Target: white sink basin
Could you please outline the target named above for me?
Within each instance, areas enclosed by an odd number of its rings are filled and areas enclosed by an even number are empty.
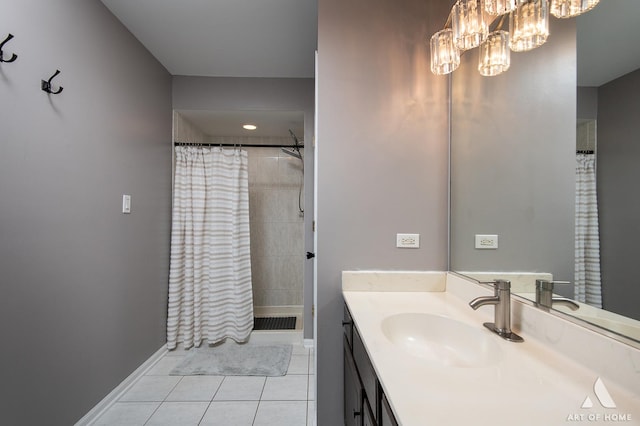
[[[485,367],[497,363],[501,358],[501,351],[495,340],[497,336],[489,335],[482,327],[475,328],[450,318],[422,313],[401,313],[384,318],[381,324],[382,331],[386,338],[399,348],[410,355],[438,363],[442,365],[456,367]]]

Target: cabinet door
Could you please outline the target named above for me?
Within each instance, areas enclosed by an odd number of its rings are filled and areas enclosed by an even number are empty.
[[[382,393],[381,408],[381,413],[380,426],[399,426],[394,416],[387,399],[385,395]]]
[[[349,349],[349,346],[345,335],[343,346],[344,348],[344,422],[345,426],[362,426],[362,408],[363,396],[362,387],[356,370],[354,361]]]
[[[372,417],[377,421],[378,405],[378,383],[375,371],[370,361],[362,340],[356,327],[353,328],[353,357],[367,398],[370,404],[372,413],[377,416]]]
[[[363,426],[377,426],[374,415],[373,414],[370,406],[366,397],[366,395],[363,399],[362,410],[363,408]]]
[[[353,321],[349,311],[345,303],[344,305],[343,320],[342,322],[343,326],[343,330],[348,342],[349,347],[352,348],[353,325]]]

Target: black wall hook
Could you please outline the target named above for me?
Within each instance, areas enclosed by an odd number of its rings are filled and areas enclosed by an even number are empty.
[[[59,70],[55,70],[57,71],[50,77],[48,81],[42,80],[41,82],[41,86],[42,90],[48,93],[53,94],[58,94],[62,92],[63,91],[63,87],[58,87],[60,88],[56,91],[52,91],[52,86],[51,82],[60,72]]]
[[[17,55],[16,54],[12,54],[11,58],[5,60],[3,56],[3,50],[4,45],[14,37],[13,35],[9,33],[6,39],[1,43],[0,44],[0,62],[4,62],[8,63],[13,62],[17,59]]]

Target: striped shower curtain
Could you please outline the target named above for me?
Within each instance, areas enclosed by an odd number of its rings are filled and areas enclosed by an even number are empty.
[[[574,296],[575,300],[600,308],[602,307],[600,263],[599,230],[596,185],[595,162],[595,154],[577,154],[576,171],[576,193],[575,244],[575,281]]]
[[[167,347],[174,350],[179,342],[186,348],[200,345],[205,338],[210,345],[229,337],[238,342],[246,341],[253,327],[253,310],[249,234],[248,184],[248,161],[246,151],[203,147],[177,146],[175,150],[175,172],[172,226],[167,329]]]

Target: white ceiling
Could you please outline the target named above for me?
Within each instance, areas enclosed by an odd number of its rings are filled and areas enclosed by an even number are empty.
[[[173,75],[206,76],[308,78],[314,77],[314,54],[317,43],[317,0],[101,0],[105,5],[166,68]]]
[[[310,78],[314,76],[314,54],[317,44],[317,0],[101,0],[111,11],[173,75],[253,77],[301,77]],[[601,0],[595,9],[577,18],[579,86],[598,86],[640,67],[640,0]]]
[[[209,136],[238,136],[271,137],[290,137],[289,131],[290,129],[302,143],[304,136],[304,112],[296,111],[214,111],[190,110],[177,110],[182,116]],[[242,124],[253,124],[257,126],[257,130],[246,130],[242,128]]]
[[[640,0],[602,0],[593,10],[577,18],[577,46],[578,86],[584,86],[597,87],[634,70],[640,68]]]
[[[173,75],[254,77],[314,78],[314,54],[317,44],[317,0],[101,0],[111,11]],[[577,42],[578,82],[580,86],[598,86],[640,67],[640,0],[602,0],[595,9],[577,18],[578,38]],[[247,111],[224,112],[218,111],[182,111],[185,117],[209,135],[246,135],[240,124],[251,120],[262,123],[253,136],[288,136],[289,127],[298,135],[303,134],[302,119],[298,113],[270,114]]]

